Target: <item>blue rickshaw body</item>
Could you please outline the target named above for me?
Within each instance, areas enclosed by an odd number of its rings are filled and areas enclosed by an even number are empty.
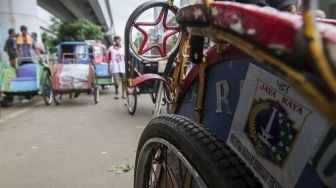
[[[76,41],[69,41],[65,42],[61,42],[57,47],[57,51],[58,63],[69,64],[73,63],[80,64],[88,64],[90,61],[90,50],[88,50],[92,47],[86,42]]]
[[[8,66],[1,66],[1,70],[0,70],[2,73],[9,72],[11,73],[4,75],[6,78],[1,79],[0,88],[1,93],[3,93],[7,95],[18,95],[22,94],[23,95],[29,93],[33,94],[37,94],[41,89],[41,85],[43,77],[44,66],[38,63],[28,63],[30,64],[25,64],[18,67],[16,70]]]
[[[275,77],[276,75],[260,63],[251,58],[235,58],[237,59],[223,60],[214,64],[208,68],[207,74],[204,107],[202,118],[202,126],[209,130],[233,148],[237,154],[241,157],[260,178],[265,178],[265,186],[274,187],[281,187],[283,182],[279,182],[278,178],[274,172],[268,171],[268,167],[273,165],[277,167],[279,171],[283,170],[288,163],[289,157],[300,159],[307,155],[308,156],[301,170],[292,175],[297,177],[291,182],[287,182],[289,187],[321,187],[333,185],[334,174],[336,174],[336,164],[333,162],[336,154],[334,148],[336,141],[336,129],[330,126],[327,121],[321,121],[322,117],[317,123],[320,124],[313,129],[308,130],[304,128],[305,124],[310,115],[317,113],[312,110],[303,120],[302,127],[297,130],[294,129],[286,131],[294,135],[296,134],[296,139],[287,147],[295,148],[298,137],[304,138],[305,142],[316,139],[314,149],[305,149],[301,146],[290,150],[286,154],[287,159],[281,165],[274,163],[267,153],[271,153],[264,147],[258,147],[258,142],[253,142],[253,138],[262,137],[262,129],[264,129],[268,121],[272,120],[272,127],[268,130],[274,138],[285,133],[281,132],[283,126],[276,120],[271,119],[272,110],[261,112],[254,114],[256,116],[254,124],[249,119],[240,121],[240,125],[244,128],[239,131],[235,130],[234,120],[245,117],[242,116],[238,117],[245,108],[249,116],[254,113],[255,106],[249,102],[241,103],[248,95],[255,96],[260,88],[255,89],[248,93],[243,89],[244,82],[249,85],[251,77],[247,78],[249,67],[254,66],[262,72],[267,72]],[[198,79],[195,78],[183,98],[182,101],[176,113],[195,120],[195,111],[193,110],[196,104],[198,89]],[[267,91],[269,95],[265,101],[256,101],[268,103],[273,109],[280,108],[284,101],[272,100],[272,90],[270,86]],[[286,92],[280,91],[284,86],[279,78],[278,88],[273,91],[280,94]],[[244,136],[251,139],[241,139],[237,136],[233,137],[234,134]],[[285,120],[292,123],[297,120],[291,117]],[[297,101],[298,104],[307,105],[308,101]],[[284,110],[285,117],[291,115],[292,112]],[[255,135],[251,135],[250,131],[251,127],[255,128]],[[318,138],[314,137],[315,132],[322,132]],[[294,168],[291,166],[289,172],[295,172]],[[318,82],[318,77],[311,77]],[[301,154],[294,151],[300,150]],[[283,177],[287,174],[282,172]],[[291,88],[288,84],[286,87]]]

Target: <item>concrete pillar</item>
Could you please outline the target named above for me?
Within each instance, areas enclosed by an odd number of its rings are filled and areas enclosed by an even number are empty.
[[[8,36],[8,28],[14,28],[18,34],[21,25],[26,25],[28,29],[28,33],[31,34],[31,32],[36,32],[40,39],[40,19],[38,18],[37,5],[37,0],[0,0],[0,52],[1,50],[0,57],[1,60],[8,61],[7,53],[3,51],[5,42]]]

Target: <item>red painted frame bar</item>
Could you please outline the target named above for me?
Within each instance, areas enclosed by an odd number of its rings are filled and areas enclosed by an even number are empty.
[[[161,76],[157,74],[149,73],[148,74],[144,74],[137,77],[131,80],[130,81],[128,86],[131,87],[135,87],[147,81],[154,80],[158,80],[163,82],[169,90],[171,92],[173,92],[173,88],[171,87],[170,83]]]
[[[169,10],[168,8],[162,8],[162,9],[157,19],[153,22],[138,22],[134,23],[134,27],[138,30],[143,34],[144,38],[138,50],[138,53],[142,55],[152,49],[156,48],[159,52],[161,56],[161,57],[165,57],[167,54],[167,50],[166,46],[168,38],[169,38],[180,31],[179,28],[179,26],[171,26],[167,25],[167,17]],[[154,26],[159,24],[162,19],[162,24],[164,29],[167,30],[173,30],[163,38],[163,47],[160,47],[160,46],[156,44],[145,47],[149,37],[148,38],[148,33],[142,28],[139,26]]]

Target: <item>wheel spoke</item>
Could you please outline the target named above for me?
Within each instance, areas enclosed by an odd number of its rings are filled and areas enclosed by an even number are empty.
[[[159,185],[158,183],[160,179],[161,169],[162,168],[161,161],[161,154],[162,152],[160,146],[159,147],[157,150],[153,150],[152,155],[153,156],[151,162],[152,160],[151,169],[152,170],[154,175],[154,179],[153,180],[152,173],[151,174],[151,180],[150,178],[151,184],[154,180],[154,183],[153,182],[154,187],[157,187]]]
[[[198,129],[200,133],[214,140],[211,145],[223,150],[223,156],[232,156],[225,153],[224,154],[225,148],[217,145],[217,141],[215,137],[210,134],[203,129],[198,127],[195,123],[181,116],[169,115],[164,115],[155,118],[148,124],[141,137],[137,153],[134,187],[137,188],[151,187],[156,188],[177,188],[181,187],[186,188],[199,188],[216,187],[216,185],[222,185],[219,187],[225,187],[227,180],[219,178],[218,177],[224,177],[223,174],[227,173],[226,171],[217,176],[219,182],[209,181],[205,182],[205,180],[211,180],[212,175],[205,173],[212,166],[206,164],[211,164],[212,160],[211,160],[202,156],[208,154],[208,149],[212,149],[214,147],[207,147],[204,149],[197,149],[193,148],[195,145],[188,141],[199,141],[190,137],[184,137],[190,135],[184,133],[190,133],[190,128]],[[203,146],[204,142],[195,142],[196,146]],[[196,157],[192,164],[190,161],[190,156]],[[194,149],[186,153],[186,148]],[[199,171],[204,167],[206,171]],[[195,165],[199,165],[200,162],[202,166],[193,166]]]
[[[187,170],[185,176],[185,180],[181,182],[183,182],[183,187],[186,188],[191,188],[192,186],[192,175],[189,170]]]
[[[173,187],[174,188],[179,188],[178,182],[176,177],[175,177],[173,172],[168,164],[166,163],[165,165],[166,175],[167,173],[170,180],[170,182]]]
[[[194,187],[193,181],[193,177],[192,173],[188,170],[182,161],[177,157],[175,153],[165,146],[161,145],[153,148],[149,157],[151,162],[150,167],[150,172],[148,176],[147,187],[152,188],[177,188],[181,187],[186,188],[190,188]],[[176,173],[173,169],[175,169]],[[169,156],[169,161],[168,159]],[[180,177],[180,182],[179,180]]]
[[[178,158],[179,163],[179,167],[181,179],[182,184],[184,181],[183,173],[182,168],[181,160],[179,159]],[[182,186],[182,185],[181,184],[181,186]]]
[[[167,167],[167,163],[168,159],[167,154],[167,148],[164,152],[165,156],[164,160],[165,164],[164,162],[165,176],[165,182],[166,188],[167,188],[168,180],[168,179],[167,176],[168,178],[167,173],[169,176],[169,173]]]

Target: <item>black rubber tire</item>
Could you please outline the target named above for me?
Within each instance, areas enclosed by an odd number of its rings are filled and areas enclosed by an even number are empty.
[[[62,102],[62,94],[60,93],[54,93],[53,96],[54,101],[56,105],[60,105]]]
[[[47,72],[44,79],[43,88],[43,98],[46,105],[48,106],[52,103],[53,99],[52,81],[51,75],[48,73]]]
[[[127,102],[126,104],[128,112],[130,115],[134,115],[135,111],[136,113],[137,103],[137,94],[136,89],[135,87],[131,88],[129,86],[126,90],[127,98]],[[133,100],[133,104],[130,103],[130,101],[131,97],[132,97],[134,101]]]
[[[102,90],[105,90],[109,89],[109,85],[101,85]]]
[[[253,174],[230,148],[222,141],[218,139],[208,131],[200,126],[196,126],[194,122],[182,116],[176,115],[165,115],[163,116],[159,116],[150,121],[141,135],[137,151],[135,168],[134,183],[135,188],[144,188],[148,182],[147,178],[149,172],[146,172],[146,167],[150,166],[151,158],[145,155],[151,152],[144,152],[149,148],[143,148],[146,142],[151,139],[156,138],[164,139],[177,148],[182,154],[193,166],[209,188],[216,188],[235,187],[239,188],[246,187],[262,187],[257,178],[255,178]]]
[[[3,101],[1,102],[1,106],[4,107],[9,107],[13,105],[13,103],[14,97],[12,95],[8,95],[3,97]]]

